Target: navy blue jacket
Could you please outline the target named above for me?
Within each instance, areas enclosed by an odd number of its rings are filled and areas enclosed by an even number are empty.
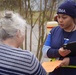
[[[58,26],[54,28],[50,31],[50,35],[49,33],[46,39],[42,50],[43,51],[43,55],[50,58],[59,58],[61,61],[63,58],[65,57],[63,57],[58,53],[58,49],[63,46],[64,43],[68,43],[71,42],[76,41],[76,30],[71,32],[65,32],[62,28],[61,30],[60,26]],[[76,75],[76,68],[72,68],[62,67],[61,68],[55,69],[52,73],[51,75]],[[76,66],[76,56],[69,56],[70,60],[69,66],[70,65]],[[66,57],[67,57],[67,56],[66,55]]]

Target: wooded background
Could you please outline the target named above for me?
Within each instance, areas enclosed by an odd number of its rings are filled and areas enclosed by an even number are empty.
[[[39,60],[40,61],[41,61],[42,55],[42,49],[46,36],[46,30],[45,32],[46,26],[46,22],[51,21],[54,19],[54,14],[55,16],[58,5],[64,1],[66,0],[0,0],[0,11],[8,10],[12,10],[21,14],[24,18],[24,20],[25,18],[28,24],[29,26],[30,24],[31,29],[30,30],[30,34],[27,34],[27,28],[26,26],[25,35],[25,42],[24,43],[26,44],[23,45],[23,49],[27,49],[26,50],[28,49],[27,45],[28,46],[27,36],[29,35],[30,38],[29,39],[30,44],[29,45],[29,49],[32,53],[33,51],[33,47],[32,49],[33,45],[33,39],[34,39],[32,34],[34,33],[34,28],[37,24],[38,28],[38,34],[35,34],[35,37],[37,42],[37,46],[33,46],[36,47],[35,53],[37,57]]]

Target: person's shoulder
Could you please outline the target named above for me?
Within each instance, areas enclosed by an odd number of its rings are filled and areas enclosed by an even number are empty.
[[[22,50],[22,54],[23,52],[24,56],[27,56],[31,58],[34,54],[28,50]]]
[[[57,26],[52,29],[53,30],[57,30],[61,29],[60,26]]]
[[[53,28],[50,32],[56,32],[62,30],[60,27],[61,26],[57,26]]]
[[[24,56],[27,56],[30,60],[34,59],[35,61],[37,59],[34,53],[33,53],[28,50],[24,50],[25,54]]]

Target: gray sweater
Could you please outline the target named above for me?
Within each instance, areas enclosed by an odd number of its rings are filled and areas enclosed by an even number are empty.
[[[4,44],[0,44],[0,75],[46,75],[46,72],[45,71],[42,67],[38,60],[32,53],[27,50],[23,50],[19,48],[10,47],[10,46]]]

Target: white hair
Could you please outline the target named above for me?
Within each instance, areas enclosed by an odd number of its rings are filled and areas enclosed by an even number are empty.
[[[15,13],[11,11],[6,11],[8,12],[4,12],[4,14],[2,18],[0,20],[0,39],[4,40],[4,39],[15,36],[17,31],[18,31],[19,29],[24,36],[26,22],[18,13]]]

